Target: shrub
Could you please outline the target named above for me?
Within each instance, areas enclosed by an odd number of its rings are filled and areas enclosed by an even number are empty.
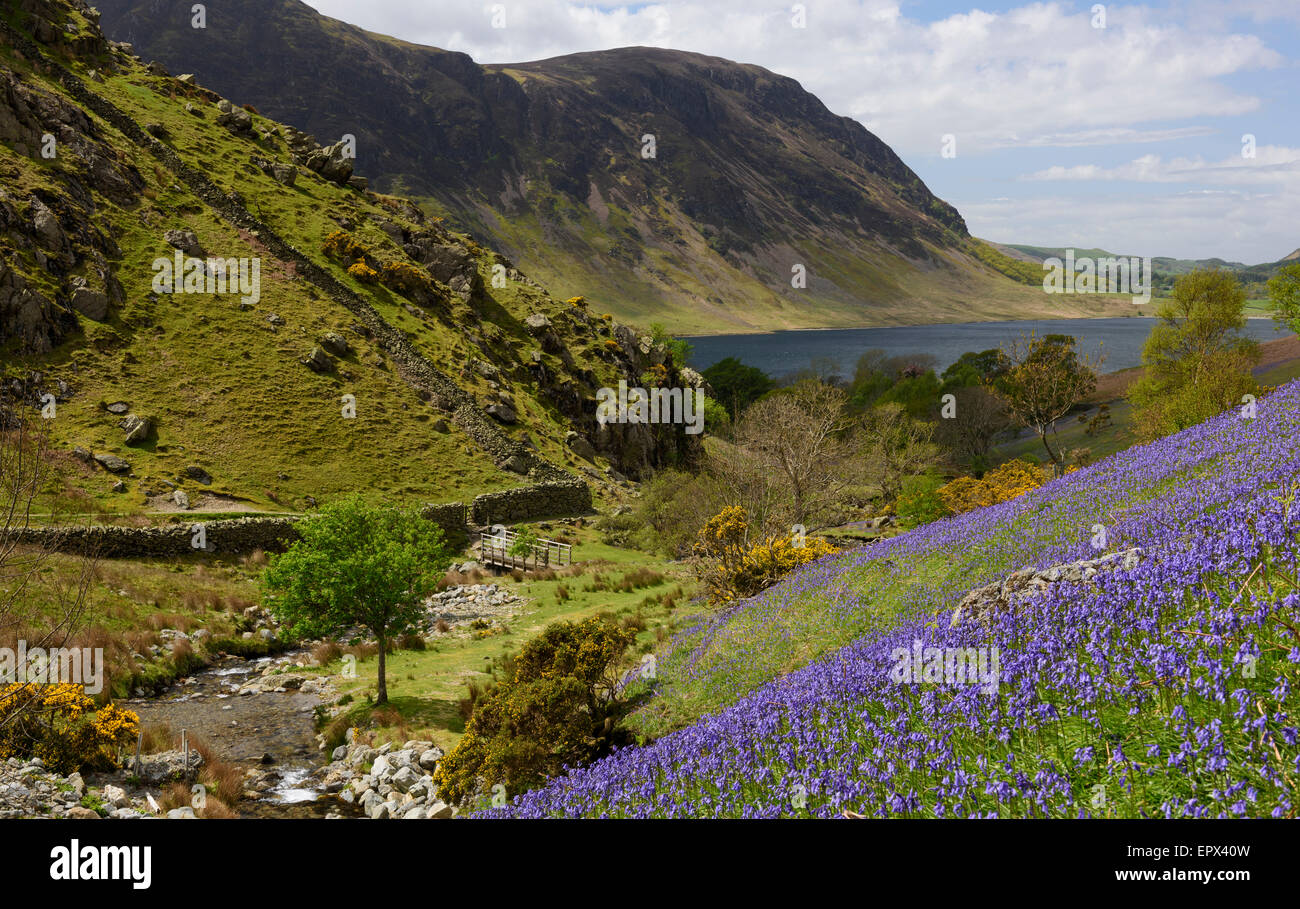
[[[480,790],[501,784],[516,792],[535,787],[567,767],[586,764],[605,753],[625,738],[616,726],[623,707],[618,697],[618,663],[636,638],[632,632],[595,617],[579,622],[562,622],[551,625],[508,664],[509,678],[492,688],[472,688],[468,699],[473,710],[461,741],[438,765],[433,778],[442,799],[462,804]]]
[[[939,489],[938,495],[945,509],[953,515],[1007,501],[1041,485],[1044,479],[1041,467],[1023,460],[1015,459],[986,472],[982,479],[967,477],[959,478]]]
[[[348,263],[364,259],[368,253],[368,248],[356,240],[348,231],[334,231],[328,235],[322,249],[327,257]]]
[[[434,287],[431,277],[424,270],[403,262],[391,262],[383,265],[380,272],[379,281],[382,285],[398,293],[408,297],[423,297],[434,293]]]
[[[368,284],[377,282],[379,276],[377,272],[364,262],[358,261],[349,266],[347,270],[349,274],[361,282]]]
[[[698,574],[711,601],[716,604],[751,596],[776,583],[784,576],[800,566],[837,551],[835,547],[820,539],[805,540],[801,546],[789,538],[772,536],[753,544],[748,541],[749,527],[745,510],[738,506],[729,506],[707,522],[700,531],[694,550]]]
[[[944,482],[942,478],[931,475],[918,475],[905,478],[902,482],[902,490],[896,503],[896,513],[904,527],[913,527],[939,519],[947,515],[947,510],[938,493]]]
[[[647,371],[641,374],[640,381],[642,387],[647,388],[653,388],[666,387],[669,381],[669,374],[666,366],[662,364],[652,364]]]
[[[109,704],[95,710],[93,701],[80,685],[68,683],[45,684],[15,683],[0,689],[0,759],[12,757],[40,757],[48,768],[63,774],[82,769],[108,770],[116,767],[115,748],[134,743],[139,729],[139,717],[134,713]]]

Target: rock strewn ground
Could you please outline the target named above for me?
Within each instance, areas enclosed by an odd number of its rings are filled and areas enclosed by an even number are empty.
[[[443,755],[443,751],[427,741],[408,741],[399,749],[390,743],[376,748],[356,742],[339,746],[332,754],[333,761],[317,772],[326,792],[336,792],[342,801],[360,806],[368,818],[441,819],[455,817],[459,810],[439,800],[432,779],[432,774]]]
[[[434,630],[437,622],[441,620],[452,626],[466,625],[476,620],[493,620],[511,617],[519,613],[527,603],[526,599],[512,594],[496,584],[454,586],[434,595],[425,602],[430,630]]]

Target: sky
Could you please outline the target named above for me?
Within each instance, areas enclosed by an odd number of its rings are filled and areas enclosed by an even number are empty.
[[[935,193],[958,208],[974,235],[1002,243],[1105,249],[1118,254],[1226,259],[1251,264],[1274,261],[1300,247],[1300,101],[1295,90],[1300,59],[1300,0],[1171,0],[1148,4],[926,0],[667,0],[657,3],[588,3],[569,0],[305,0],[324,14],[404,40],[467,53],[480,63],[522,62],[576,52],[642,45],[700,52],[761,66],[796,79],[836,114],[854,117],[892,147]]]

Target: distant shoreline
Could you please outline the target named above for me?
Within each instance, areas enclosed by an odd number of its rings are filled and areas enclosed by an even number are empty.
[[[828,331],[845,331],[936,326],[941,325],[990,325],[1011,322],[1048,321],[1058,321],[1050,318],[1025,318],[1023,319],[1002,319],[961,322],[932,322],[877,324],[846,326],[826,326],[802,328],[776,329],[756,329],[752,331],[723,331],[675,336],[682,340],[689,341],[695,339],[725,337],[757,336]],[[1087,319],[1105,320],[1119,318],[1156,320],[1158,316],[1137,314],[1120,316],[1110,315],[1086,316],[1087,317],[1069,316],[1060,317],[1059,321],[1071,321]],[[1274,320],[1274,316],[1249,314],[1244,317],[1248,320]]]

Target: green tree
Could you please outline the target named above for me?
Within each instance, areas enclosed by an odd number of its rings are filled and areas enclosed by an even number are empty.
[[[996,348],[978,352],[965,352],[942,373],[944,393],[955,389],[985,385],[995,381],[1003,375],[1010,367],[1007,356],[1002,350]]]
[[[932,442],[935,424],[909,416],[903,405],[896,402],[886,402],[870,408],[860,418],[859,424],[861,435],[858,440],[865,463],[865,476],[879,486],[883,500],[887,503],[896,501],[908,477],[924,472],[936,462],[939,448]]]
[[[1096,385],[1096,369],[1101,359],[1081,358],[1075,349],[1075,339],[1069,335],[1051,334],[1039,337],[1031,333],[1013,341],[1006,352],[1008,368],[993,384],[1012,417],[1038,435],[1057,474],[1063,473],[1064,461],[1062,454],[1052,448],[1048,437],[1056,422],[1070,412]]]
[[[1290,327],[1292,331],[1300,333],[1300,263],[1284,266],[1268,282],[1268,290],[1276,320]]]
[[[578,622],[558,622],[547,627],[542,634],[527,643],[506,668],[507,677],[477,701],[461,741],[439,764],[433,777],[441,796],[451,802],[464,803],[482,786],[505,785],[509,790],[522,791],[540,784],[566,767],[586,764],[622,740],[616,724],[624,705],[619,697],[619,663],[636,636],[632,631],[594,617]]]
[[[1175,432],[1216,415],[1259,389],[1251,373],[1260,356],[1258,344],[1239,334],[1246,324],[1245,309],[1246,295],[1234,274],[1218,269],[1198,269],[1178,278],[1168,299],[1159,308],[1157,321],[1143,349],[1144,374],[1130,392],[1140,437],[1150,440]]]
[[[377,704],[387,703],[386,670],[387,643],[392,637],[413,631],[423,617],[423,602],[446,572],[452,559],[440,528],[417,510],[368,505],[356,496],[331,503],[297,525],[300,538],[284,553],[274,558],[261,578],[266,602],[271,611],[295,633],[309,637],[335,634],[358,624],[372,632],[378,644]]]
[[[673,337],[662,323],[654,323],[650,328],[652,340],[657,344],[665,346],[672,355],[674,365],[680,368],[686,366],[694,347],[687,341]]]
[[[746,365],[735,357],[727,357],[702,372],[712,387],[717,401],[727,408],[734,422],[745,409],[776,387],[774,381],[758,368]]]

